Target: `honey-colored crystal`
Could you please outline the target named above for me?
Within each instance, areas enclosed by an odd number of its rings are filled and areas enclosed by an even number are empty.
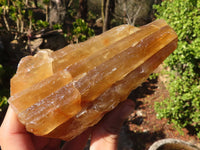
[[[55,138],[59,138],[65,140],[71,140],[89,127],[94,125],[103,117],[105,113],[115,108],[121,101],[125,100],[131,91],[139,86],[167,56],[175,50],[177,46],[177,36],[173,29],[168,26],[164,20],[157,20],[147,25],[137,28],[130,25],[124,25],[116,27],[98,36],[94,37],[87,41],[82,43],[68,46],[55,52],[47,51],[38,52],[35,56],[27,56],[20,61],[16,75],[11,79],[11,96],[9,100],[10,104],[17,114],[19,119],[25,126],[28,131],[37,135]]]

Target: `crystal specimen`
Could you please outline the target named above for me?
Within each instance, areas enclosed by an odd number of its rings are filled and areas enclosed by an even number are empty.
[[[9,102],[12,107],[17,114],[19,119],[25,126],[28,131],[37,135],[55,138],[59,138],[65,140],[71,140],[89,127],[94,125],[103,117],[105,113],[113,109],[122,101],[126,99],[130,92],[141,84],[166,57],[176,49],[177,45],[177,35],[167,24],[164,20],[157,20],[147,25],[137,28],[130,25],[122,25],[114,28],[98,36],[92,38],[85,42],[78,44],[68,46],[55,52],[49,51],[40,51],[34,56],[27,56],[20,61],[16,75],[11,80],[11,95]]]

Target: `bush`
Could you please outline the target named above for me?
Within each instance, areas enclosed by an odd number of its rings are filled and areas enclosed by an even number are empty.
[[[74,21],[73,24],[72,35],[69,37],[71,41],[72,40],[74,42],[79,43],[77,42],[82,42],[86,40],[90,37],[95,35],[94,32],[94,30],[89,27],[88,24],[89,23],[87,23],[82,19],[76,19],[75,23]]]
[[[6,71],[0,63],[0,111],[1,111],[3,107],[7,105],[7,98],[9,95],[9,88],[6,88],[4,84],[4,79],[6,72]]]
[[[165,64],[170,67],[170,72],[168,72],[170,79],[169,85],[168,87],[170,95],[170,98],[165,100],[160,103],[156,103],[155,108],[158,114],[158,118],[168,118],[170,122],[174,123],[175,126],[179,128],[188,127],[192,127],[200,139],[200,80],[199,82],[200,76],[200,19],[200,0],[165,0],[159,5],[154,6],[157,12],[156,14],[157,18],[161,18],[166,20],[169,24],[176,32],[178,35],[178,47],[173,54],[166,59]]]

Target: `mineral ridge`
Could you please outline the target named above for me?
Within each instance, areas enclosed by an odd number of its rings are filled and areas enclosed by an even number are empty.
[[[21,59],[16,75],[11,80],[11,96],[9,99],[9,103],[16,113],[21,123],[25,125],[26,129],[36,135],[62,139],[68,141],[80,134],[89,127],[94,125],[103,117],[105,113],[115,108],[121,101],[125,100],[132,90],[138,87],[141,83],[145,81],[148,77],[168,55],[176,49],[177,45],[177,36],[173,29],[163,20],[158,20],[146,25],[138,28],[130,25],[122,25],[114,28],[98,36],[93,37],[87,41],[78,44],[70,45],[58,51],[39,51],[35,56],[27,56]]]

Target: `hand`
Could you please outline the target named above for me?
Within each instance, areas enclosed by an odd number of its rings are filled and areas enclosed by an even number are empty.
[[[6,115],[0,129],[0,143],[2,150],[61,150],[79,150],[84,149],[89,136],[91,135],[91,139],[90,150],[113,150],[117,149],[118,134],[123,123],[131,112],[133,111],[134,107],[134,102],[130,100],[126,100],[117,106],[114,110],[109,113],[94,127],[90,128],[74,139],[66,143],[60,148],[61,140],[42,137],[36,136],[26,131],[24,126],[19,122],[16,115],[13,110],[9,107]]]

